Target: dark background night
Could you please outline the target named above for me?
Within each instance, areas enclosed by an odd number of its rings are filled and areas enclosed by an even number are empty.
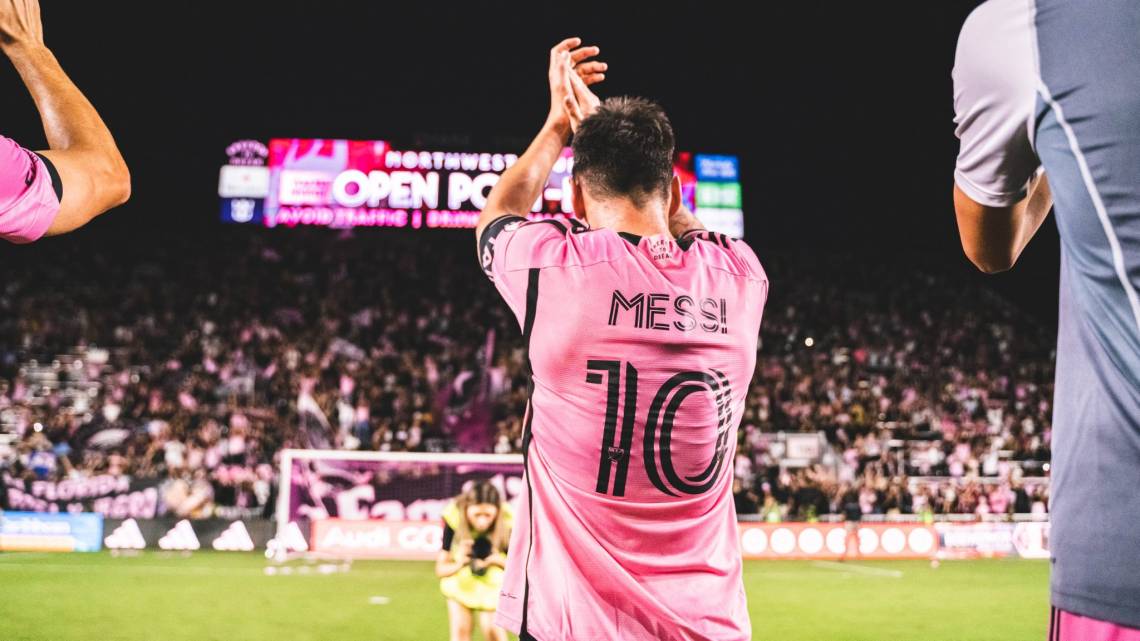
[[[1051,218],[1011,273],[990,277],[976,274],[959,249],[950,196],[957,141],[953,135],[951,71],[958,30],[976,2],[794,3],[783,6],[724,3],[579,5],[566,3],[487,4],[276,2],[51,3],[44,7],[45,40],[107,121],[133,171],[133,201],[78,234],[120,236],[202,233],[204,238],[234,231],[218,222],[216,184],[225,146],[236,139],[283,137],[382,139],[439,149],[521,151],[545,117],[547,49],[564,36],[577,35],[600,46],[610,69],[599,95],[636,94],[656,99],[666,108],[678,134],[678,149],[737,154],[741,159],[747,239],[762,251],[850,252],[861,261],[915,261],[944,267],[996,288],[1048,324],[1055,323],[1058,240]],[[4,134],[33,147],[44,144],[34,107],[9,64],[0,73]],[[795,274],[772,274],[774,287]]]

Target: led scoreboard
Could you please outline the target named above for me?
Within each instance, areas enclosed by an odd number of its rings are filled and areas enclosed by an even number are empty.
[[[489,192],[501,176],[518,158],[516,154],[417,150],[396,148],[390,142],[319,139],[273,139],[267,144],[249,140],[235,142],[227,148],[228,163],[220,171],[221,216],[224,222],[279,227],[316,226],[336,228],[379,227],[422,229],[473,228]],[[675,170],[682,180],[685,203],[708,228],[736,237],[744,235],[738,160],[733,156],[681,153],[676,154]],[[573,164],[572,151],[567,147],[555,165],[544,190],[529,214],[532,219],[573,216],[570,180]]]

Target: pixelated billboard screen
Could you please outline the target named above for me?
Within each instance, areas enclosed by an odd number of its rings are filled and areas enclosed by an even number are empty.
[[[499,178],[518,158],[516,154],[417,150],[396,148],[390,142],[319,139],[273,139],[267,145],[257,141],[237,141],[227,148],[228,163],[222,167],[219,180],[222,219],[226,222],[274,227],[318,226],[334,228],[381,227],[422,229],[473,228],[489,192]],[[675,171],[682,178],[684,200],[708,228],[737,237],[744,236],[738,162],[734,156],[681,153],[676,154]],[[568,147],[553,168],[544,191],[530,212],[531,219],[573,216],[570,179],[574,159]]]

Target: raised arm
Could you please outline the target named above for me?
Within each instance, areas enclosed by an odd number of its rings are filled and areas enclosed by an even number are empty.
[[[568,38],[551,49],[548,74],[551,96],[551,106],[546,122],[526,151],[511,168],[505,171],[489,195],[476,227],[476,239],[480,238],[485,227],[494,220],[505,215],[526,216],[540,196],[550,172],[568,141],[573,126],[572,117],[579,119],[588,115],[597,104],[597,99],[587,87],[605,79],[606,63],[589,60],[599,53],[598,46],[581,47],[581,38]]]
[[[44,42],[38,0],[0,0],[0,48],[11,61],[28,89],[40,114],[50,149],[40,153],[57,169],[62,185],[62,198],[59,211],[47,231],[48,235],[64,233],[79,228],[101,213],[126,201],[131,193],[129,172],[110,132],[92,105],[68,77]]]

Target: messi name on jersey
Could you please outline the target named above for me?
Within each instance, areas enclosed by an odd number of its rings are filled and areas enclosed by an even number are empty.
[[[698,300],[688,295],[672,296],[665,294],[640,292],[632,296],[627,296],[620,291],[614,289],[611,300],[608,325],[628,324],[635,328],[668,331],[719,333],[727,334],[727,303],[725,299],[702,298]]]

